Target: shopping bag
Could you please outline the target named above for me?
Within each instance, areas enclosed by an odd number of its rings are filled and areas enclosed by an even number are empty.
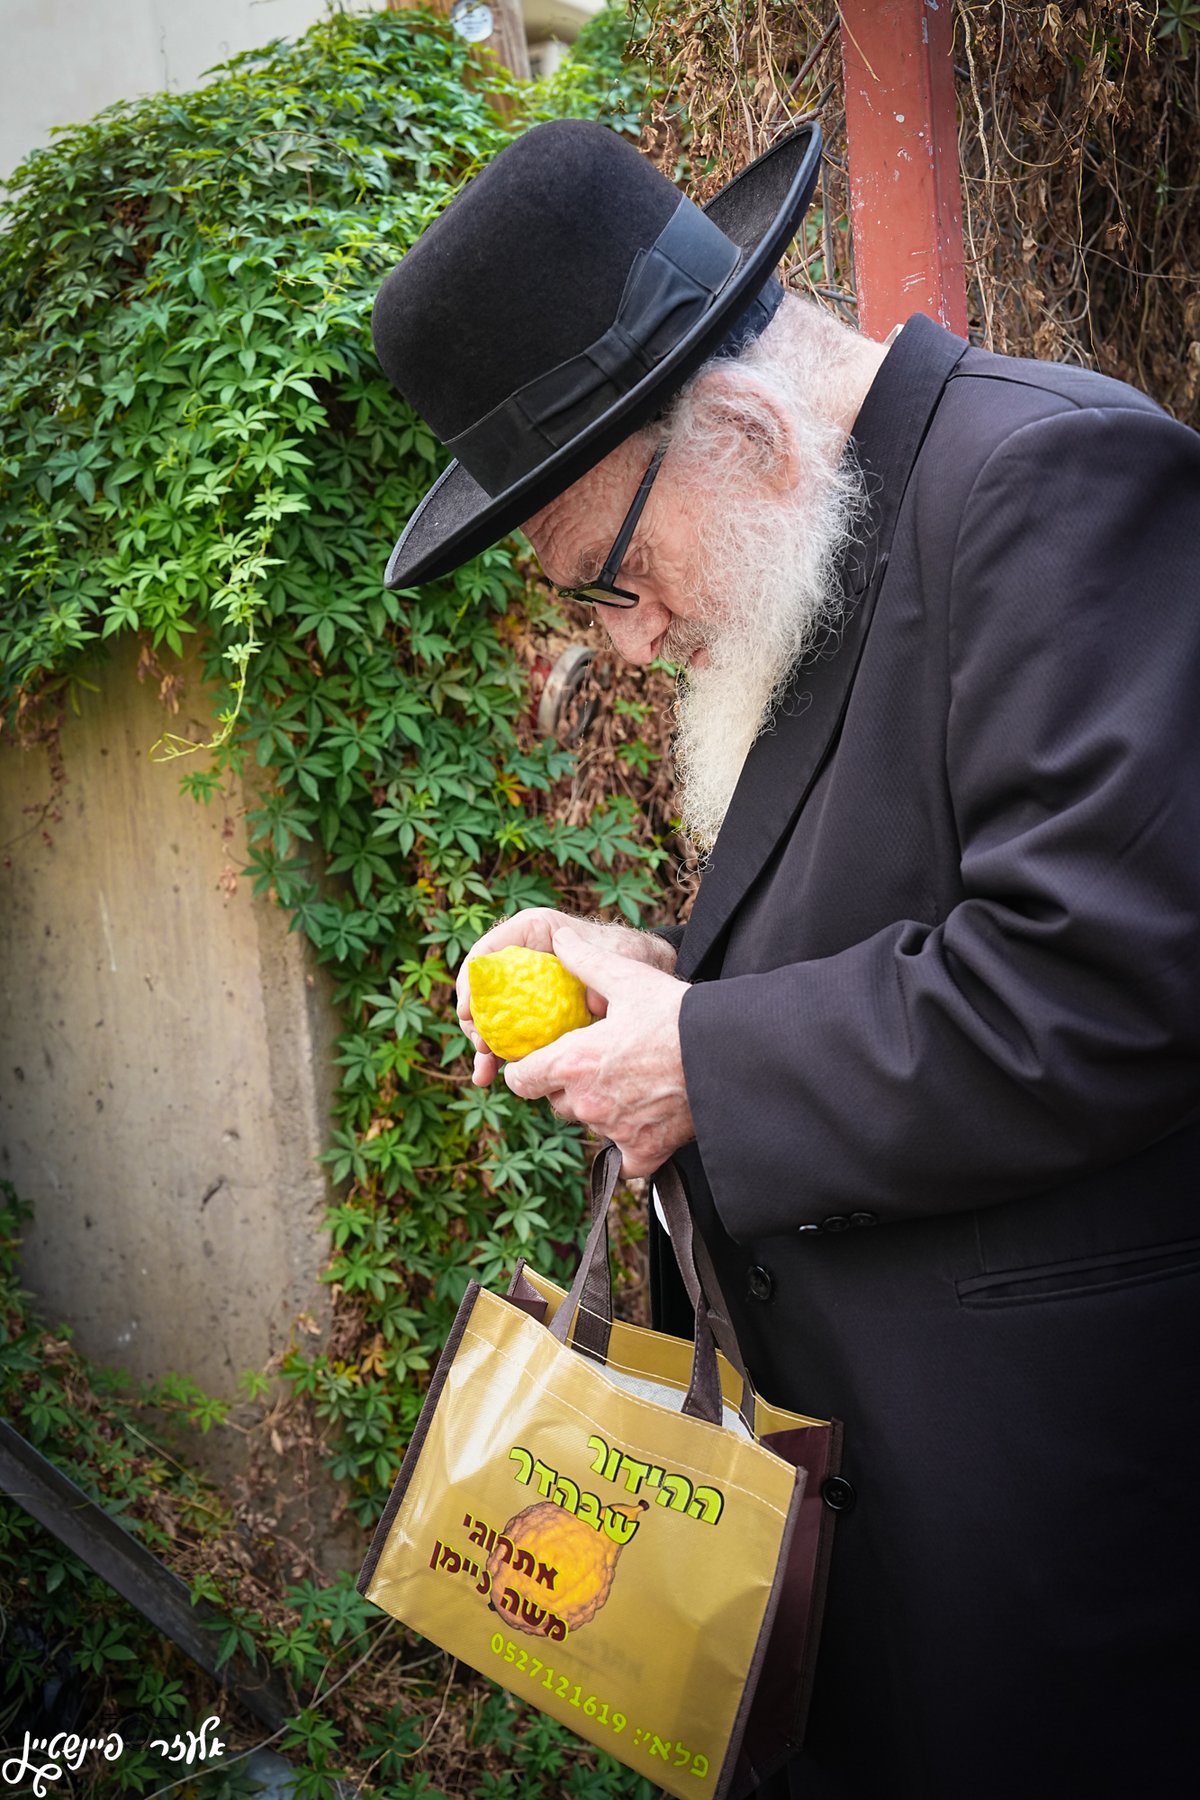
[[[737,1800],[797,1745],[802,1734],[832,1516],[821,1504],[820,1484],[837,1464],[838,1427],[772,1407],[755,1394],[673,1168],[655,1176],[680,1270],[695,1307],[695,1344],[613,1320],[605,1227],[621,1154],[608,1144],[593,1164],[593,1222],[570,1293],[521,1265],[505,1297],[469,1285],[357,1585],[363,1594],[422,1635],[568,1726],[680,1800]]]

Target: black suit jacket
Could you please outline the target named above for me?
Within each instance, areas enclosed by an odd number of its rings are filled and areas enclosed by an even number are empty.
[[[791,1792],[849,1800],[1114,1797],[1150,1774],[1192,1784],[1200,1669],[1196,1650],[1200,1211],[1200,439],[1133,390],[1082,370],[989,356],[917,317],[907,324],[873,385],[853,432],[872,495],[870,524],[845,573],[850,607],[840,638],[798,673],[781,716],[752,750],[680,947],[682,1051],[698,1140],[678,1158],[758,1386],[773,1401],[841,1419],[857,1508],[839,1521],[813,1714]],[[655,1257],[659,1318],[682,1331],[687,1319],[661,1255]]]

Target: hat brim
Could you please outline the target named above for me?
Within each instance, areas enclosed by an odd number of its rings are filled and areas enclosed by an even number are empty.
[[[759,156],[709,201],[703,210],[738,247],[742,258],[709,311],[648,374],[578,436],[500,494],[489,496],[458,461],[452,461],[420,502],[389,557],[384,586],[393,590],[440,578],[511,532],[553,500],[656,414],[715,349],[739,311],[749,304],[770,276],[798,230],[813,196],[820,168],[821,134],[816,123],[803,126]]]

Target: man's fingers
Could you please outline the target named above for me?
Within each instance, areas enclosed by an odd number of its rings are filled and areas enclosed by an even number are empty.
[[[519,1059],[505,1064],[504,1079],[511,1092],[521,1098],[532,1099],[545,1097],[554,1092],[562,1092],[562,1076],[552,1074],[553,1060],[549,1053],[551,1046],[545,1051],[534,1051]]]
[[[554,952],[568,969],[588,984],[587,1005],[597,1019],[606,1016],[609,996],[636,966],[644,978],[645,968],[626,957],[590,942],[563,914],[539,907],[518,914],[485,932],[461,963],[456,975],[456,1011],[461,1028],[475,1051],[472,1081],[475,1086],[488,1086],[500,1069],[500,1059],[493,1055],[474,1022],[469,983],[469,965],[476,956],[514,944]],[[537,1053],[520,1060],[521,1074],[506,1078],[512,1091],[528,1099],[550,1094]],[[561,1093],[561,1074],[553,1085]]]
[[[575,1123],[580,1123],[578,1116],[567,1100],[564,1089],[549,1091],[545,1096],[548,1103],[555,1114],[566,1122]]]
[[[491,953],[513,945],[525,948],[549,952],[552,948],[552,933],[557,923],[567,917],[551,908],[526,908],[493,926],[478,939],[459,965],[456,976],[456,1011],[464,1031],[480,1049],[483,1042],[472,1031],[472,1012],[469,981],[469,964],[478,955]]]
[[[646,969],[630,959],[589,941],[569,927],[565,926],[555,930],[553,938],[554,952],[563,966],[585,983],[589,990],[589,1007],[601,1017],[607,1010],[606,1002],[621,986],[633,979],[645,979]],[[602,1004],[592,1007],[593,995]]]
[[[474,1023],[470,1010],[459,1006],[457,1015],[461,1029],[471,1042],[476,1050],[480,1050],[486,1047],[483,1040]]]

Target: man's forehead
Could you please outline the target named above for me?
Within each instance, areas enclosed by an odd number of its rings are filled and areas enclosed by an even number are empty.
[[[536,530],[557,529],[562,520],[578,516],[586,517],[588,511],[603,504],[608,494],[617,492],[629,454],[626,445],[621,445],[580,477],[530,519],[524,527],[528,534],[531,527]]]
[[[546,576],[556,585],[565,587],[585,585],[596,577],[608,545],[598,534],[594,513],[576,497],[561,496],[524,524],[523,530],[533,546]]]

